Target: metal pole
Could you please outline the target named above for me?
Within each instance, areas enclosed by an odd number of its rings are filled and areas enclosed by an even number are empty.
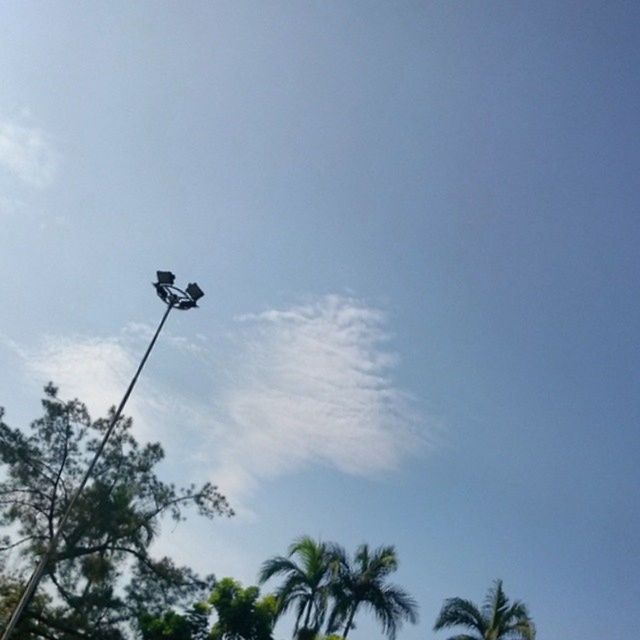
[[[121,415],[140,374],[151,352],[169,314],[176,301],[170,300],[156,331],[121,401],[89,466],[58,524],[57,530],[51,539],[44,553],[30,578],[20,599],[14,610],[2,636],[1,640],[8,640],[32,597],[56,549],[64,527],[74,506],[85,486],[105,446]]]

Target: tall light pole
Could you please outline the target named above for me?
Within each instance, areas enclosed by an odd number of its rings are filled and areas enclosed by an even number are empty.
[[[180,289],[174,285],[175,277],[171,272],[157,271],[157,282],[153,284],[159,297],[166,305],[166,309],[158,326],[124,395],[111,420],[100,444],[91,462],[58,523],[57,529],[51,538],[45,551],[30,578],[19,601],[14,610],[2,636],[1,640],[9,640],[24,611],[34,594],[50,561],[54,554],[65,525],[101,454],[121,415],[142,370],[154,346],[170,312],[174,309],[186,310],[197,307],[197,301],[205,295],[196,283],[189,283],[185,290]]]

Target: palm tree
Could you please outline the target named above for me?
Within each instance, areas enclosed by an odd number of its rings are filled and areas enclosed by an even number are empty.
[[[261,584],[278,575],[284,576],[284,582],[274,591],[278,601],[278,616],[284,613],[293,605],[297,604],[294,636],[300,631],[318,631],[324,620],[328,600],[331,575],[328,548],[325,543],[315,541],[306,535],[295,540],[289,547],[287,557],[277,556],[266,560],[260,569],[259,580]]]
[[[332,593],[335,603],[328,622],[327,633],[333,632],[339,627],[343,627],[342,637],[346,639],[350,630],[354,628],[354,619],[361,606],[370,609],[381,624],[383,632],[392,640],[404,620],[417,623],[417,605],[414,599],[400,587],[386,582],[387,577],[397,569],[398,563],[395,549],[391,546],[381,547],[371,551],[366,543],[358,547],[351,562],[342,548],[335,546],[330,549],[334,578],[332,586]]]
[[[453,636],[447,640],[535,640],[535,627],[526,607],[521,601],[515,601],[510,604],[508,599],[504,593],[501,580],[496,580],[493,586],[488,592],[483,606],[479,608],[471,601],[458,598],[451,598],[446,600],[434,626],[434,631],[459,626],[470,630],[471,634],[460,634]]]

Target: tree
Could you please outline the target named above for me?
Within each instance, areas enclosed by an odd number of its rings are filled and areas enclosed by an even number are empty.
[[[449,640],[535,640],[535,627],[526,607],[521,601],[510,603],[504,592],[501,580],[496,580],[493,586],[489,590],[481,608],[477,607],[472,601],[459,598],[450,598],[446,600],[434,625],[434,631],[456,627],[462,627],[469,630],[471,634],[464,633],[452,636]]]
[[[272,633],[277,614],[277,601],[273,595],[267,595],[260,599],[259,587],[252,586],[245,588],[238,582],[230,578],[225,578],[217,582],[209,599],[209,603],[213,606],[217,615],[217,621],[212,628],[210,636],[212,640],[272,640]]]
[[[327,626],[328,632],[332,632],[343,625],[342,637],[346,639],[354,624],[356,614],[361,607],[369,608],[381,624],[383,632],[392,640],[404,620],[417,623],[417,604],[411,596],[398,586],[386,583],[388,576],[397,569],[398,564],[395,549],[391,546],[380,547],[371,552],[367,544],[362,544],[357,549],[352,561],[341,547],[335,545],[331,552],[335,565],[332,593],[335,602]]]
[[[143,613],[138,619],[138,627],[142,636],[142,640],[207,640],[209,636],[209,608],[206,604],[201,602],[193,606],[190,610],[183,614],[178,613],[172,609],[159,616],[154,616],[148,613]]]
[[[189,611],[184,614],[180,614],[171,609],[162,615],[156,616],[145,613],[139,617],[138,626],[143,640],[205,640],[209,639],[208,626],[209,608],[203,603],[198,603]]]
[[[124,632],[144,612],[154,615],[205,594],[210,580],[200,578],[186,567],[178,567],[168,558],[154,559],[149,552],[149,547],[158,534],[163,515],[181,522],[186,507],[193,506],[204,517],[233,514],[226,500],[212,484],[179,488],[161,481],[155,474],[155,468],[165,455],[159,443],[140,446],[131,435],[131,419],[120,418],[91,478],[67,522],[58,547],[44,574],[43,587],[26,612],[21,638],[91,638],[97,640],[121,638]],[[0,558],[10,554],[18,571],[14,576],[2,571],[2,582],[11,587],[2,594],[4,612],[17,598],[27,576],[48,545],[73,494],[109,423],[109,417],[92,422],[85,406],[78,400],[60,401],[55,386],[48,384],[43,401],[44,415],[32,423],[27,434],[2,422],[4,413],[0,409],[0,463],[4,470],[0,491],[0,526],[8,528],[0,549]]]
[[[66,619],[61,608],[52,606],[51,598],[47,593],[39,592],[33,597],[30,604],[29,617],[23,617],[15,628],[15,637],[20,639],[27,638],[40,638],[46,640],[71,640],[75,637],[70,633],[74,630]],[[22,594],[23,584],[14,575],[3,572],[1,577],[0,588],[0,620],[5,621],[9,619]],[[102,636],[102,640],[107,636]]]
[[[275,576],[283,576],[284,581],[275,591],[278,615],[282,615],[292,606],[296,605],[295,634],[300,630],[309,630],[316,634],[323,623],[327,607],[331,577],[331,558],[328,547],[325,543],[315,541],[306,535],[294,541],[289,548],[287,557],[277,556],[269,559],[263,563],[259,575],[261,585]]]
[[[300,629],[294,640],[345,640],[340,636],[332,634],[330,635],[314,634],[312,630]]]

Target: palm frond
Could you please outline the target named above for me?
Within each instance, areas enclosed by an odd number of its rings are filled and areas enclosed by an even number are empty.
[[[294,574],[289,576],[275,591],[275,595],[277,599],[277,612],[278,616],[283,615],[295,601],[299,600],[306,604],[310,597],[310,593],[305,583],[300,580],[299,576]]]
[[[307,600],[299,599],[296,610],[296,615],[294,627],[294,633],[295,635],[300,627],[300,622],[307,606],[308,602]]]
[[[258,580],[261,585],[274,576],[285,573],[299,573],[299,568],[288,558],[280,556],[276,556],[265,561],[261,566],[258,577]]]
[[[511,623],[515,621],[525,620],[529,620],[529,615],[528,610],[526,606],[523,602],[519,601],[513,601],[511,605],[508,609],[505,615],[506,623]]]
[[[520,601],[510,602],[504,591],[502,580],[496,580],[488,591],[482,606],[480,609],[470,601],[457,598],[451,598],[446,600],[434,626],[434,630],[457,626],[461,626],[471,630],[476,633],[470,635],[462,634],[448,639],[451,640],[481,640],[489,638],[493,640],[535,640],[535,627],[528,613],[527,607]]]
[[[385,599],[381,593],[375,598],[363,603],[364,606],[372,610],[381,625],[383,633],[391,640],[395,639],[398,630],[401,625],[402,621],[393,602]]]
[[[335,543],[328,543],[326,546],[326,557],[331,575],[334,580],[335,581],[339,575],[343,573],[349,569],[349,562],[347,554],[343,547]]]
[[[501,640],[535,640],[536,632],[535,623],[528,617],[527,619],[522,619],[506,627],[500,636]]]
[[[326,634],[329,635],[337,631],[338,629],[343,627],[346,621],[350,608],[350,599],[347,597],[336,597],[334,594],[334,603],[328,618],[326,628]]]
[[[501,579],[497,579],[489,590],[485,599],[482,610],[485,618],[489,621],[490,628],[498,628],[508,608],[509,601],[503,589],[503,584]]]
[[[357,549],[354,555],[354,564],[356,564],[361,573],[365,572],[369,565],[369,557],[370,557],[368,545],[366,543],[360,545]]]
[[[377,576],[382,577],[396,571],[398,567],[398,562],[395,547],[391,546],[383,546],[375,549],[371,556],[369,564],[372,571]]]
[[[472,601],[459,598],[450,598],[445,601],[434,626],[435,631],[456,626],[461,626],[476,631],[483,638],[487,628],[487,624],[481,612]]]
[[[275,590],[278,606],[278,616],[285,614],[291,607],[296,606],[296,631],[301,625],[319,629],[325,619],[333,582],[333,575],[339,573],[338,569],[341,565],[340,552],[339,547],[316,541],[308,536],[298,538],[288,547],[288,557],[276,556],[264,562],[259,573],[259,580],[261,584],[276,576],[283,576],[283,581]],[[335,569],[332,568],[331,562],[335,563]]]
[[[294,541],[290,546],[288,550],[289,557],[297,556],[301,559],[301,563],[304,568],[310,568],[318,564],[319,560],[323,559],[326,554],[326,545],[321,542],[317,542],[308,536],[302,536]]]
[[[399,629],[404,621],[417,622],[417,604],[411,596],[400,588],[394,585],[387,585],[382,588],[370,588],[361,604],[370,609],[380,622],[383,632],[392,640],[394,639]]]
[[[320,589],[316,595],[315,602],[315,611],[313,621],[313,627],[318,633],[320,630],[326,617],[329,603],[329,593],[327,589]]]
[[[415,625],[418,620],[418,605],[415,599],[404,590],[396,585],[387,585],[382,590],[382,594],[383,598],[392,604],[395,615],[399,620],[405,620]]]

